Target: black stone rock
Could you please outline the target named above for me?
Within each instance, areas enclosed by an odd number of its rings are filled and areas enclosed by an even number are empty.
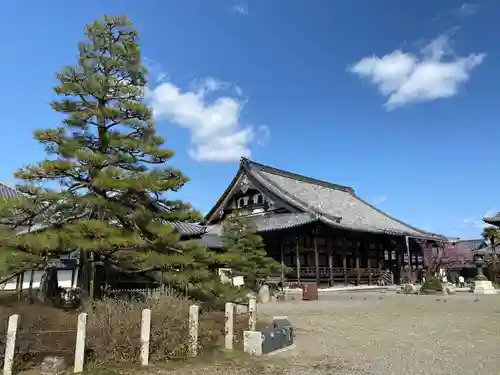
[[[262,353],[267,354],[285,348],[294,344],[295,342],[295,334],[294,329],[287,317],[283,317],[273,319],[272,324],[262,330],[263,341],[262,344]]]

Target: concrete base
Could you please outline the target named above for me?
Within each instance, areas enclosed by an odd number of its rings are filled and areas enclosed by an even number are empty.
[[[476,294],[496,294],[496,291],[493,286],[490,280],[475,280],[473,285],[471,289],[472,292]]]

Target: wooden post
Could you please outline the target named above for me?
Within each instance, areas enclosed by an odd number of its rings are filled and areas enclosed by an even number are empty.
[[[29,286],[28,290],[28,294],[30,303],[33,303],[33,287],[34,281],[35,269],[31,269],[30,274]]]
[[[299,246],[300,238],[298,235],[296,238],[296,262],[297,278],[299,285],[300,283],[300,255]]]
[[[366,246],[367,254],[367,259],[368,277],[368,284],[371,285],[372,285],[372,280],[371,261],[371,242]]]
[[[90,252],[90,271],[89,290],[89,296],[90,300],[93,300],[95,295],[95,278],[96,274],[95,269],[96,271],[95,262],[95,257],[94,252]]]
[[[71,288],[74,288],[76,283],[76,273],[77,267],[73,267],[72,269],[71,280]]]
[[[190,353],[192,357],[197,356],[198,352],[198,333],[199,311],[199,307],[196,305],[191,305],[189,311],[189,331]]]
[[[234,332],[234,307],[233,303],[229,302],[228,301],[225,305],[225,348],[229,350],[233,350]]]
[[[142,366],[147,366],[149,363],[149,350],[150,342],[151,320],[151,310],[149,309],[142,310],[141,323],[140,349],[140,357]]]
[[[316,280],[316,284],[319,289],[320,283],[320,279],[319,260],[319,255],[317,247],[317,243],[316,230],[313,230],[313,234],[312,232],[313,238],[313,243],[315,259],[315,266]]]
[[[15,351],[17,331],[19,324],[20,315],[16,314],[10,316],[8,322],[7,334],[5,350],[3,375],[12,375],[13,366]]]
[[[347,287],[348,283],[347,264],[347,243],[346,238],[343,238],[342,240],[343,254],[343,260],[344,278],[344,283]]]
[[[355,262],[356,266],[356,277],[357,285],[359,286],[361,282],[360,281],[360,251],[361,243],[359,242],[356,243],[355,254],[356,258]]]
[[[377,266],[379,270],[381,270],[383,269],[384,251],[383,247],[381,243],[377,243],[377,245],[376,245],[378,249],[377,254],[378,254],[377,259]]]
[[[249,331],[255,331],[256,329],[257,314],[256,305],[256,298],[252,297],[249,301],[249,322],[248,327],[249,325]]]
[[[332,240],[329,236],[327,239],[327,245],[329,268],[329,285],[332,286],[334,285],[333,274],[333,264],[332,245]]]
[[[82,313],[78,315],[77,332],[75,352],[74,365],[74,373],[79,373],[83,372],[85,355],[86,333],[87,317],[87,313]]]
[[[284,284],[285,278],[284,271],[285,267],[284,262],[284,245],[283,236],[281,236],[280,239],[280,249],[281,267],[281,282],[283,286]]]
[[[24,273],[25,273],[24,271],[20,273],[18,277],[18,300],[21,301],[22,299],[23,291],[24,277]]]
[[[396,255],[396,263],[398,274],[399,272],[398,280],[396,280],[397,284],[401,284],[403,280],[404,262],[404,255],[401,248],[398,246],[395,247]]]
[[[407,261],[408,271],[408,275],[409,281],[413,283],[414,282],[413,277],[413,273],[411,259],[411,254],[410,250],[409,237],[407,236],[405,236],[405,243],[406,251],[408,262]]]

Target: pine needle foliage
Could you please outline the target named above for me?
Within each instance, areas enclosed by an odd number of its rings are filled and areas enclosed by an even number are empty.
[[[191,242],[183,243],[169,222],[198,220],[201,216],[189,204],[169,197],[188,183],[188,178],[168,164],[175,153],[164,146],[164,139],[157,134],[153,121],[152,110],[143,102],[147,87],[147,72],[141,61],[138,33],[126,16],[107,16],[85,27],[86,40],[78,44],[78,57],[76,65],[66,67],[57,74],[58,83],[54,90],[58,97],[50,105],[62,118],[61,126],[34,131],[35,139],[44,146],[47,155],[45,160],[22,168],[14,176],[23,182],[18,188],[22,193],[21,197],[4,201],[0,206],[0,219],[3,225],[0,234],[0,245],[4,254],[14,254],[8,267],[10,271],[42,262],[51,257],[79,250],[82,262],[103,261],[127,273],[153,272],[162,280],[188,289],[213,277],[208,267],[214,260],[205,247]]]
[[[257,233],[257,228],[245,211],[237,211],[227,217],[223,224],[222,239],[222,244],[225,251],[220,256],[220,262],[226,265],[235,274],[244,276],[246,284],[252,288],[258,279],[264,279],[269,276],[274,275],[279,275],[282,271],[282,265],[272,258],[268,256],[262,237]],[[283,269],[283,273],[289,271]]]

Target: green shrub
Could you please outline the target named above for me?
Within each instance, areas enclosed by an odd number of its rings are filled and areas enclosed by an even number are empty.
[[[433,276],[428,276],[423,284],[421,290],[423,293],[442,292],[443,290],[441,281],[437,277]]]

